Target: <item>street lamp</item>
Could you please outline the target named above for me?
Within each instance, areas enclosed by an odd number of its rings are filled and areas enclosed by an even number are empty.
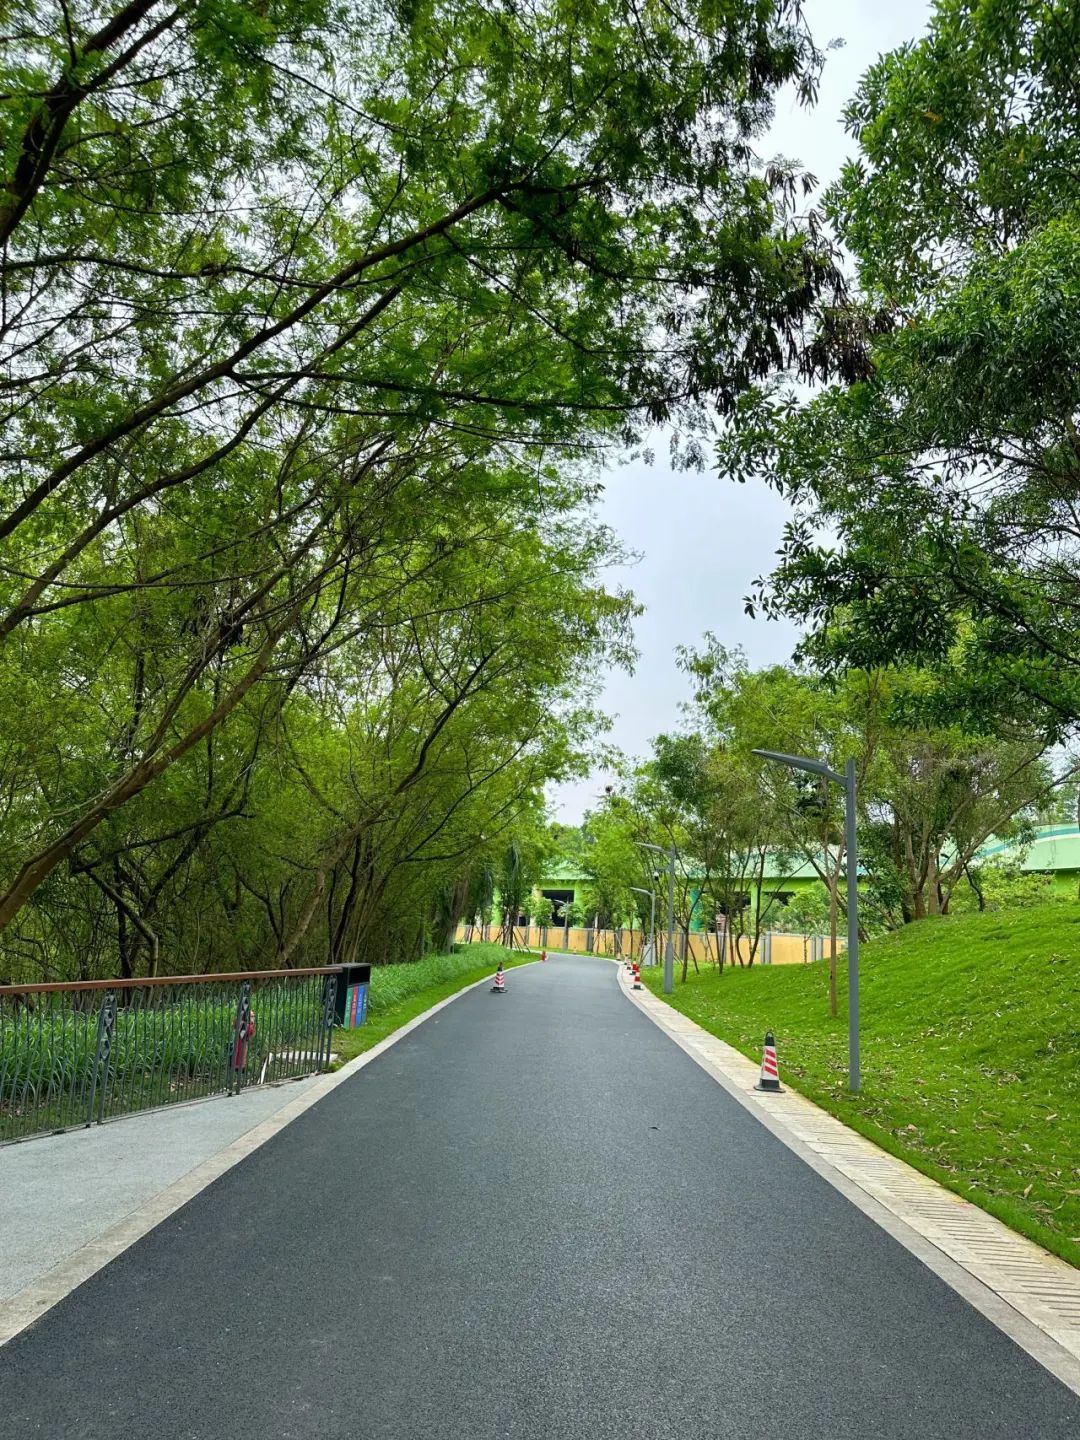
[[[664,965],[663,992],[669,995],[673,993],[674,959],[674,897],[676,850],[674,841],[666,851],[664,847],[646,842],[636,842],[640,847],[667,855],[669,864],[668,875],[668,931]]]
[[[821,776],[842,786],[845,792],[845,835],[847,870],[848,976],[849,1000],[849,1087],[854,1093],[860,1090],[859,1005],[859,944],[857,902],[856,803],[856,780],[854,759],[847,759],[844,775],[839,774],[821,761],[756,748],[752,753],[758,757]]]
[[[655,911],[656,895],[655,888],[645,889],[641,887],[635,887],[631,886],[630,889],[633,893],[646,894],[650,896],[651,905],[650,910],[650,964],[655,964]]]

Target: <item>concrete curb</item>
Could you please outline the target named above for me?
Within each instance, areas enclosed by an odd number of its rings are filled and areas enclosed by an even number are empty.
[[[469,991],[488,984],[491,977],[487,975],[455,992],[400,1027],[372,1048],[335,1071],[319,1077],[298,1097],[203,1161],[103,1233],[68,1256],[39,1278],[0,1304],[0,1346],[6,1344],[111,1261],[310,1108],[430,1018]],[[534,960],[512,967],[518,969],[541,962]]]
[[[1080,1272],[977,1207],[867,1140],[795,1091],[757,1092],[758,1066],[647,990],[632,991],[628,972],[620,966],[617,979],[621,992],[771,1133],[1072,1391],[1080,1395]]]

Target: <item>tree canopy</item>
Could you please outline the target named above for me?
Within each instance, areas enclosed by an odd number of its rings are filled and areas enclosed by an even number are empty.
[[[755,669],[708,634],[700,648],[680,650],[680,663],[696,684],[678,728],[654,738],[650,754],[628,768],[622,783],[586,821],[582,865],[591,878],[587,894],[605,926],[643,909],[628,890],[659,870],[663,889],[663,859],[641,848],[642,842],[676,848],[676,918],[684,932],[699,927],[724,934],[732,963],[754,963],[763,930],[793,928],[787,903],[798,898],[797,920],[826,928],[846,908],[844,802],[840,787],[758,757],[755,749],[775,749],[824,761],[837,772],[855,760],[861,884],[860,924],[869,931],[888,929],[968,903],[984,904],[984,847],[992,837],[1022,851],[1038,822],[1059,817],[1062,801],[1075,794],[1076,758],[1051,755],[1050,737],[1036,715],[1014,714],[1007,728],[984,730],[925,718],[941,709],[940,698],[927,693],[945,682],[930,672],[914,669],[846,670],[841,677],[784,665]],[[791,882],[810,873],[821,883],[807,894]]]
[[[950,679],[940,693],[947,713],[980,724],[1020,697],[1063,736],[1080,716],[1078,465],[1076,296],[1080,277],[1080,214],[1075,183],[1080,139],[1076,118],[1080,7],[1070,1],[937,0],[925,38],[882,57],[864,76],[845,116],[858,148],[825,205],[858,270],[859,292],[826,322],[864,357],[860,372],[810,399],[768,382],[743,399],[721,450],[722,464],[738,475],[764,475],[794,500],[799,512],[787,535],[780,567],[750,603],[786,612],[813,628],[808,651],[828,665],[930,664]]]
[[[668,425],[679,461],[700,464],[713,415],[775,366],[820,364],[803,346],[806,316],[843,293],[831,248],[793,206],[799,177],[790,166],[762,166],[754,150],[781,86],[812,99],[820,60],[795,0],[528,6],[442,0],[371,5],[361,0],[149,0],[13,4],[0,2],[0,333],[4,443],[0,458],[0,723],[0,928],[6,968],[45,974],[133,969],[413,953],[485,890],[515,824],[532,825],[542,783],[578,769],[601,726],[581,677],[630,659],[631,597],[606,592],[601,575],[617,544],[589,515],[602,461],[644,445],[652,425]]]

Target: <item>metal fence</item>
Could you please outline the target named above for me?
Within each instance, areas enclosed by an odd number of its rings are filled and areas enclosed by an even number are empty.
[[[233,1094],[248,1086],[296,1078],[327,1068],[341,967],[322,967],[289,971],[0,987],[0,1143],[213,1095]]]

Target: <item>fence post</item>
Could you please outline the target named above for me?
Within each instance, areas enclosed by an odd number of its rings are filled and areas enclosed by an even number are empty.
[[[329,975],[324,978],[323,993],[322,1033],[320,1039],[320,1069],[329,1069],[332,1041],[332,1032],[336,1016],[336,1005],[339,980],[338,975]]]
[[[99,1086],[101,1098],[98,1108],[98,1123],[103,1120],[105,1107],[117,1008],[115,991],[106,989],[98,1016],[97,1037],[85,1123],[88,1128],[93,1122]]]
[[[246,1034],[251,1005],[251,981],[244,981],[241,986],[234,1024],[233,1040],[229,1058],[229,1074],[228,1095],[239,1093],[242,1084],[241,1069],[238,1063],[241,1051],[240,1043],[241,1035],[244,1034],[246,1050]]]

